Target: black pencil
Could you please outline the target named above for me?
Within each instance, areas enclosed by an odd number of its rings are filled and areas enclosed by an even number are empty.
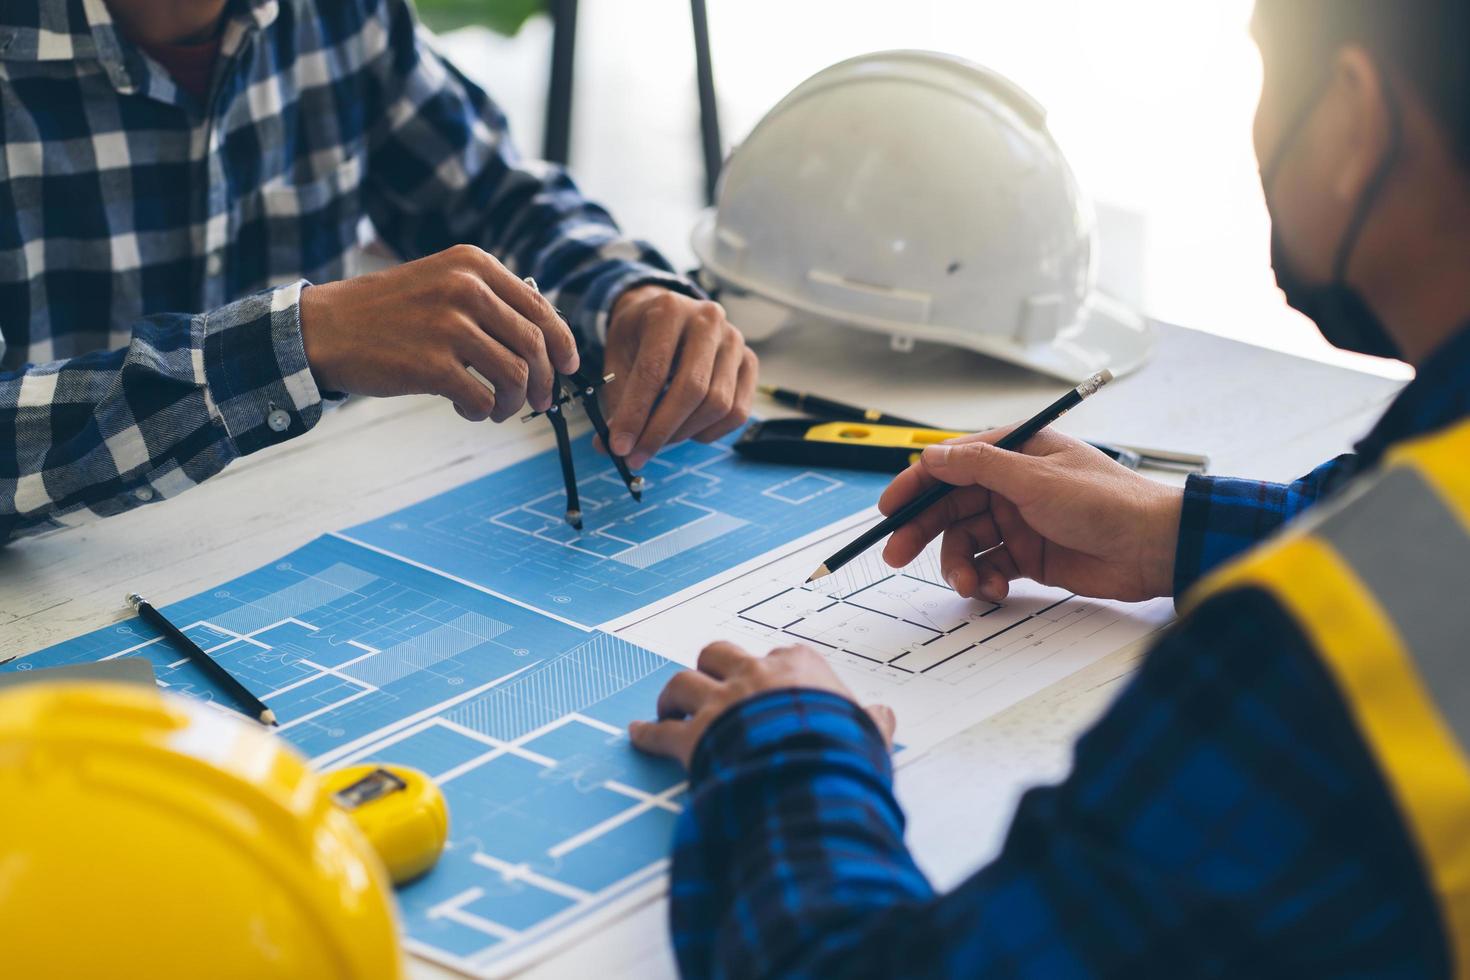
[[[225,689],[241,708],[267,726],[277,726],[277,720],[273,711],[261,701],[222,666],[138,594],[134,593],[127,596],[127,601],[140,617],[183,653],[215,682]]]
[[[759,390],[779,403],[811,415],[834,420],[861,421],[876,425],[885,425],[915,428],[934,428],[923,423],[887,414],[875,409],[868,409],[820,396],[769,385],[762,385]]]
[[[827,559],[807,578],[808,583],[832,574],[890,534],[913,520],[956,488],[952,485],[941,482],[933,486]],[[1112,373],[1106,370],[1093,376],[995,443],[999,449],[1018,451],[1026,442],[1113,379]]]

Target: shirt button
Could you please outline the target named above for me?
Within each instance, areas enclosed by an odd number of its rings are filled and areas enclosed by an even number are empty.
[[[283,432],[289,428],[291,423],[290,415],[285,410],[278,408],[273,408],[267,416],[267,425],[273,431],[278,433]]]
[[[219,253],[215,252],[208,255],[206,262],[206,271],[208,275],[213,276],[219,275],[222,269],[222,259]]]
[[[155,494],[151,487],[144,486],[138,488],[134,491],[134,495],[139,501],[146,502],[150,501],[154,498]]]

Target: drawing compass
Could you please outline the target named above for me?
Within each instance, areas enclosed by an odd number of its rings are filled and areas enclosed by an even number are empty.
[[[522,417],[522,423],[543,415],[547,416],[555,433],[567,499],[566,520],[576,530],[582,530],[583,522],[568,424],[565,415],[566,407],[578,399],[634,501],[641,502],[644,483],[642,478],[633,474],[622,456],[612,453],[610,432],[598,399],[598,390],[616,378],[612,372],[600,377],[580,370],[567,375],[556,375],[552,405],[544,412],[532,412]],[[534,279],[527,276],[523,281],[534,290],[540,291]],[[554,311],[564,322],[567,317],[559,310]]]

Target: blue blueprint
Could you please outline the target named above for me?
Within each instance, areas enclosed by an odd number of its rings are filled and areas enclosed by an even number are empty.
[[[657,693],[677,667],[653,653],[601,632],[581,630],[441,576],[327,536],[263,568],[163,610],[270,705],[281,720],[280,733],[323,768],[361,761],[403,762],[430,773],[444,790],[451,812],[450,843],[437,869],[399,893],[404,921],[412,948],[470,969],[485,968],[663,874],[674,822],[683,802],[684,782],[679,767],[635,753],[622,734],[628,721],[651,714]],[[128,655],[150,658],[161,685],[190,697],[224,701],[200,672],[133,619],[49,648],[0,669],[21,670]]]
[[[873,505],[890,477],[854,471],[817,472],[741,459],[730,448],[734,435],[710,446],[689,441],[664,451],[642,470],[647,484],[641,504],[632,500],[607,459],[593,451],[588,435],[574,442],[585,529],[578,533],[564,522],[565,494],[556,454],[553,450],[343,533],[348,537],[458,577],[590,627],[614,619]]]

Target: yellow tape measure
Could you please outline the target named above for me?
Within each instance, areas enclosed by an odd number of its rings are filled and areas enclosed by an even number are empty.
[[[330,771],[322,775],[326,788],[337,805],[347,812],[367,838],[384,863],[394,884],[401,885],[418,878],[434,866],[443,850],[448,834],[448,809],[441,791],[426,774],[406,766],[365,764]]]

